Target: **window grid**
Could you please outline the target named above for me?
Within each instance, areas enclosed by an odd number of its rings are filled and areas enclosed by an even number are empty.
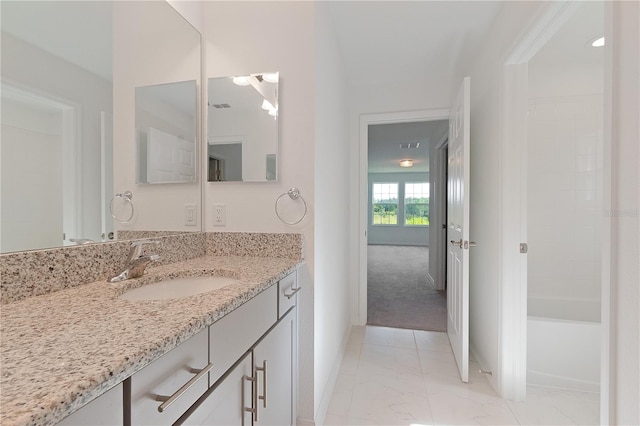
[[[372,225],[398,225],[398,183],[373,183],[373,198],[372,202],[373,210]]]
[[[407,226],[429,226],[429,182],[407,182],[404,186],[404,224]]]

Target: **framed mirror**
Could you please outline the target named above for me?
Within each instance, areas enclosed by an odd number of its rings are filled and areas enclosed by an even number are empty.
[[[197,85],[195,80],[138,87],[135,88],[135,120],[137,147],[137,183],[179,183],[196,181],[197,97]]]
[[[154,199],[135,183],[134,87],[194,80],[200,85],[200,34],[168,2],[70,1],[20,1],[4,0],[0,2],[1,58],[1,92],[0,183],[0,252],[4,253],[112,240],[120,229],[110,214],[109,203],[116,192],[133,191],[137,224],[126,229],[141,230],[194,231],[184,227],[184,204],[200,204],[199,184],[177,185],[169,195],[180,201],[180,211],[158,219],[160,194]]]
[[[247,182],[263,182],[278,181],[278,104],[279,72],[270,72],[231,77],[208,78],[207,181],[214,182],[242,181]]]

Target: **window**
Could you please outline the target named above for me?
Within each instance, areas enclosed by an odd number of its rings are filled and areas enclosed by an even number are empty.
[[[373,225],[398,225],[398,183],[373,183],[372,199],[373,209],[373,216],[372,221]]]
[[[408,226],[429,226],[429,183],[425,182],[421,182],[419,183],[405,183],[404,200],[404,224]]]

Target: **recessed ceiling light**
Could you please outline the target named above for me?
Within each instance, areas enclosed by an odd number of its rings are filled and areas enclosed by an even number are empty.
[[[605,44],[605,39],[604,37],[600,37],[591,42],[591,46],[594,47],[603,47]]]
[[[400,166],[405,168],[412,167],[413,165],[413,160],[409,159],[405,159],[400,161]]]

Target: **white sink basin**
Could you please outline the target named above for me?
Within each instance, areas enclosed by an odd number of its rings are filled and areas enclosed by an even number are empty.
[[[170,279],[142,286],[128,291],[119,296],[122,299],[136,301],[153,300],[176,299],[187,297],[211,291],[225,287],[238,282],[238,280],[234,278],[219,276],[200,276],[198,277],[189,277]]]

